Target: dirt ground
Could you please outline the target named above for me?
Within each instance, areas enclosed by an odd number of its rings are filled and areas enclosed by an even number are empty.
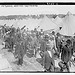
[[[17,58],[16,60],[13,54],[13,53],[7,51],[9,50],[5,49],[1,49],[5,46],[1,45],[0,46],[0,53],[2,56],[4,58],[8,61],[12,69],[12,71],[27,71],[25,72],[30,71],[44,71],[43,66],[42,68],[41,64],[36,61],[35,57],[29,58],[25,55],[23,61],[24,61],[22,66],[18,66],[17,63]],[[5,71],[5,70],[4,69],[4,71]],[[6,69],[6,71],[7,71],[7,70]]]
[[[25,55],[23,61],[24,61],[22,66],[19,66],[17,65],[17,59],[15,59],[15,57],[14,57],[13,53],[10,52],[8,52],[8,49],[2,49],[4,47],[4,45],[3,46],[0,39],[0,61],[1,59],[4,59],[4,60],[2,60],[2,62],[8,62],[9,65],[9,68],[6,68],[6,69],[0,69],[1,71],[25,71],[25,72],[29,72],[30,71],[31,72],[31,71],[37,72],[37,71],[44,71],[44,69],[43,66],[40,63],[39,61],[37,62],[37,61],[35,57],[32,57],[30,58]],[[71,66],[70,66],[70,72],[75,72],[75,66],[71,63]],[[56,67],[60,67],[58,66],[58,62],[61,61],[60,59],[55,60],[55,65]],[[0,63],[0,67],[2,66],[1,63]],[[4,63],[5,66],[5,63]],[[3,56],[1,57],[1,56]],[[5,60],[6,60],[6,61]],[[42,60],[41,60],[42,61]],[[1,62],[1,61],[0,62]],[[3,63],[2,63],[3,64]],[[7,65],[7,64],[6,65]]]

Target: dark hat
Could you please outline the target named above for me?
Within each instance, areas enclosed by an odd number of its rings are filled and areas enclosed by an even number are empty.
[[[53,36],[55,33],[53,30],[52,32]]]
[[[71,44],[71,40],[69,38],[66,42],[67,44]]]
[[[74,37],[75,39],[75,36]]]
[[[60,33],[55,34],[58,36],[60,36]]]

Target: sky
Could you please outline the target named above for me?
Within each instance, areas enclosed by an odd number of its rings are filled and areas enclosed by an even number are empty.
[[[25,4],[23,7],[17,6],[19,7],[13,7],[15,6],[11,7],[1,6],[0,4],[0,16],[14,15],[33,15],[46,14],[67,14],[68,11],[72,13],[73,14],[75,14],[75,5],[40,5],[32,7],[30,6],[26,7]]]
[[[29,7],[31,6],[27,7],[23,6],[25,7],[4,7],[0,6],[0,16],[14,15],[27,15],[30,14],[28,15],[34,14],[32,15],[41,14],[65,14],[69,11],[74,14],[75,14],[75,6],[71,5],[66,5],[64,6],[60,5],[62,6],[56,5],[44,5],[42,6],[43,5],[36,7]],[[0,0],[0,2],[75,2],[75,0]]]
[[[16,7],[12,6],[14,7],[10,7],[2,6],[0,5],[0,16],[4,16],[13,15],[33,15],[46,14],[67,14],[68,11],[72,13],[73,14],[75,14],[75,5],[40,5],[39,7],[39,4],[36,8],[36,6],[32,7],[31,6],[25,7],[27,6],[19,7],[21,6]],[[75,0],[0,0],[0,3],[3,2],[75,2]]]

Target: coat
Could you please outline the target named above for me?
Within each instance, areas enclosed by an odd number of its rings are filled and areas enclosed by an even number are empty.
[[[46,43],[43,39],[41,42],[40,50],[44,52],[45,50],[46,52]]]
[[[66,45],[62,48],[61,59],[61,60],[65,62],[66,63],[69,61],[72,55],[72,48],[70,47],[69,49]]]
[[[27,40],[23,40],[23,44],[22,42],[23,45],[24,53],[25,55],[28,49],[28,41]]]
[[[44,58],[43,59],[44,63],[44,67],[45,69],[49,69],[50,67],[54,66],[54,61],[50,56],[47,50],[46,52],[45,50],[44,54]]]
[[[60,39],[59,39],[56,37],[55,36],[56,47],[59,53],[61,52],[60,47],[61,43]]]
[[[23,48],[23,44],[17,43],[15,49],[15,55],[18,55],[18,58],[23,58],[23,57],[25,53]]]
[[[17,33],[15,38],[17,43],[17,41],[20,42],[22,40],[21,35],[21,33]]]
[[[75,39],[73,42],[73,51],[75,51]]]

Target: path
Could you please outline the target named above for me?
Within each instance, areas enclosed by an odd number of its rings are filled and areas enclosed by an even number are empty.
[[[25,72],[30,71],[43,71],[44,70],[40,64],[40,63],[37,62],[35,58],[28,58],[26,55],[24,58],[24,62],[22,66],[18,66],[16,63],[16,60],[11,52],[8,52],[7,49],[2,49],[2,47],[4,46],[0,45],[0,53],[2,56],[3,57],[7,60],[10,65],[11,65],[12,71],[27,71]],[[4,71],[5,71],[5,70],[4,69]],[[7,71],[7,70],[6,69],[6,71]]]

